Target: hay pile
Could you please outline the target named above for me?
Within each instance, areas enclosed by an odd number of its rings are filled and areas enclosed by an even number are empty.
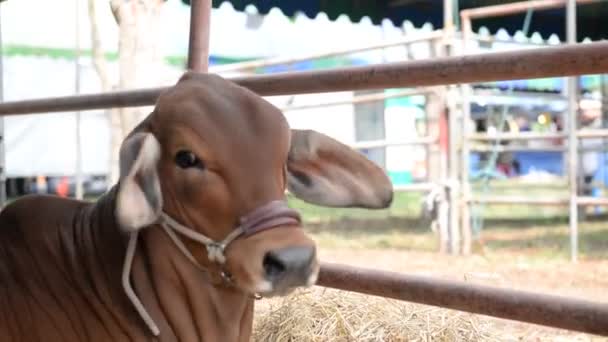
[[[254,325],[253,341],[440,341],[495,341],[501,338],[491,331],[491,325],[487,320],[464,313],[437,308],[406,303],[393,300],[327,289],[314,288],[299,291],[287,297],[274,299],[267,299],[257,303],[256,318]]]

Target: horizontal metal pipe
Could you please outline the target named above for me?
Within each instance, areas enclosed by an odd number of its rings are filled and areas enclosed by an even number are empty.
[[[485,195],[483,196],[473,196],[467,199],[468,202],[473,203],[482,203],[499,205],[500,204],[506,205],[521,204],[532,205],[555,206],[561,206],[569,204],[569,199],[565,197],[541,197],[519,196],[510,195],[506,196],[493,196]]]
[[[581,139],[592,138],[607,138],[608,136],[608,129],[586,129],[577,132],[577,137]]]
[[[402,140],[381,140],[365,141],[349,144],[350,147],[354,149],[359,149],[376,148],[394,146],[422,145],[427,145],[439,142],[437,137],[428,136],[430,137],[423,137],[414,139]]]
[[[470,146],[469,149],[470,151],[485,152],[490,152],[494,151],[499,152],[509,152],[528,151],[535,152],[533,151],[552,152],[562,152],[568,150],[564,147],[558,146],[534,146],[512,145],[507,145],[505,146],[501,145],[497,146],[491,145],[479,145],[475,144]]]
[[[555,139],[564,138],[568,136],[564,133],[547,133],[525,132],[518,132],[516,133],[502,133],[490,135],[486,133],[476,134],[478,133],[468,135],[469,140],[487,141],[506,140],[540,140]]]
[[[168,88],[152,88],[129,91],[120,91],[86,95],[47,98],[0,103],[0,115],[4,116],[43,113],[80,111],[110,108],[131,107],[153,105],[161,92]]]
[[[565,7],[568,0],[532,0],[491,6],[487,6],[470,9],[461,10],[461,15],[472,19],[477,18],[485,18],[497,16],[503,16],[513,14],[521,13],[531,9],[539,10]],[[599,0],[576,0],[577,4],[584,4],[596,2]]]
[[[505,152],[528,151],[532,152],[536,151],[549,152],[564,152],[568,150],[568,148],[564,146],[534,146],[512,145],[504,145],[494,146],[489,144],[487,145],[472,145],[469,150],[481,152],[492,152],[490,151]],[[599,151],[607,151],[608,147],[600,146],[588,146],[590,147],[584,146],[586,147],[580,147],[577,149],[580,154],[580,152]]]
[[[425,95],[434,92],[434,90],[430,88],[417,88],[419,89],[406,90],[393,93],[384,93],[365,95],[358,96],[348,100],[319,103],[299,105],[284,107],[280,109],[284,112],[318,108],[322,108],[336,106],[356,104],[363,103],[385,101],[383,100],[420,95]]]
[[[427,33],[412,35],[408,35],[395,39],[376,44],[369,45],[356,48],[352,48],[316,53],[295,57],[280,57],[229,64],[213,67],[209,71],[213,73],[243,71],[261,67],[291,64],[304,61],[330,57],[380,49],[426,41],[430,41],[443,37],[443,30],[437,30]]]
[[[491,53],[382,64],[378,65],[332,69],[328,70],[273,74],[233,78],[231,80],[254,91],[263,96],[328,92],[368,89],[381,89],[401,87],[413,87],[506,80],[568,76],[584,74],[599,74],[608,72],[608,42],[597,42],[593,43],[566,45],[517,51]],[[9,102],[0,105],[0,115],[98,109],[112,107],[151,105],[163,88],[150,89],[122,92]]]
[[[545,42],[535,42],[531,41],[519,42],[521,41],[516,42],[511,39],[504,39],[498,38],[494,36],[489,36],[481,35],[477,33],[473,32],[469,33],[469,37],[480,42],[489,43],[509,43],[513,44],[515,43],[519,45],[538,46],[546,46],[549,44]]]
[[[431,190],[438,185],[431,183],[413,183],[411,184],[394,185],[393,187],[394,191],[403,192],[426,192]]]
[[[590,205],[607,206],[608,204],[608,198],[599,197],[595,197],[579,196],[581,197],[577,197],[577,204],[580,205]]]
[[[490,287],[418,276],[414,276],[329,263],[323,263],[321,269],[317,285],[343,290],[413,302],[525,322],[594,334],[608,336],[608,304],[549,295]]]
[[[563,197],[539,197],[531,198],[527,196],[486,196],[473,197],[466,200],[471,203],[482,203],[496,205],[506,205],[523,204],[528,205],[551,206],[564,206],[569,204],[569,198]],[[597,205],[598,206],[608,206],[608,198],[596,197],[577,197],[576,201],[578,205],[583,206]]]
[[[397,87],[413,87],[442,85],[462,83],[487,82],[491,81],[566,76],[578,74],[591,74],[608,72],[608,42],[587,43],[505,52],[499,52],[392,63],[378,65],[292,73],[283,73],[236,78],[232,80],[262,95],[279,95],[369,89],[381,89]]]
[[[541,188],[547,190],[567,190],[568,185],[566,180],[565,182],[562,177],[556,176],[556,180],[550,182],[548,181],[545,182],[541,181],[538,182],[534,181],[517,180],[513,181],[501,182],[500,180],[496,181],[491,184],[491,189],[499,191],[503,191],[507,189],[513,189],[522,190],[537,189]],[[475,181],[471,183],[474,189],[480,189],[480,187],[484,187],[483,181]],[[592,184],[595,186],[599,186],[599,184]]]

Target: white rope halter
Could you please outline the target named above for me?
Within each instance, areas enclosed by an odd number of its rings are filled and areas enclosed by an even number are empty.
[[[223,240],[218,242],[196,231],[181,224],[162,211],[159,224],[177,247],[200,271],[206,271],[194,257],[175,232],[177,232],[194,241],[198,242],[206,248],[209,261],[223,265],[226,261],[225,250],[228,245],[241,236],[247,237],[264,230],[281,226],[299,224],[301,219],[298,213],[288,207],[285,201],[276,200],[260,207],[240,219],[240,225],[229,234]],[[160,334],[160,330],[135,293],[130,282],[130,275],[137,244],[139,231],[130,233],[123,267],[122,284],[127,296],[142,319],[155,337]]]

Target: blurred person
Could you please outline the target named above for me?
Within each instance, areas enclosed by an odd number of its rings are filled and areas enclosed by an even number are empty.
[[[591,184],[595,174],[599,168],[600,150],[603,146],[603,142],[601,138],[587,138],[585,139],[580,139],[580,146],[582,150],[581,157],[581,174],[583,182],[582,194],[589,197],[592,193],[592,188]],[[601,127],[601,105],[599,101],[587,99],[583,99],[579,103],[581,129],[582,131],[587,130],[597,129]]]

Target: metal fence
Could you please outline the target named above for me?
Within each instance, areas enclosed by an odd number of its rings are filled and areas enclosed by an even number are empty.
[[[511,52],[436,58],[425,60],[328,70],[277,74],[234,78],[231,80],[262,95],[280,95],[370,89],[448,85],[493,81],[608,73],[608,42],[589,43]],[[463,283],[366,269],[334,264],[323,264],[317,285],[322,286],[444,307],[502,318],[608,336],[608,304]],[[1,116],[149,105],[153,104],[163,88],[148,89],[43,99],[6,102],[0,104]],[[192,7],[188,68],[200,72],[207,72],[208,43],[211,0],[192,0]],[[545,0],[542,5],[546,7],[548,2],[564,5],[565,1]],[[584,134],[604,136],[606,132],[598,131]],[[570,142],[574,142],[577,136],[569,131]],[[580,198],[574,198],[575,204],[585,202]],[[450,34],[450,26],[446,25],[446,32]],[[479,199],[466,198],[467,202]],[[571,155],[577,151],[570,148]]]

